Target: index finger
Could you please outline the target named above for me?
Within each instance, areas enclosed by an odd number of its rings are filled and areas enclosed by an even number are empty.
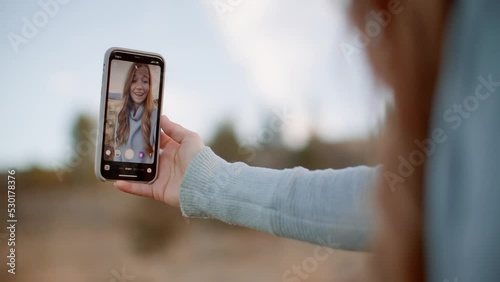
[[[172,138],[171,138],[162,131],[160,133],[160,149],[164,149],[168,142],[172,141]]]
[[[175,141],[180,144],[185,137],[191,133],[190,131],[175,123],[171,121],[165,116],[163,114],[160,121],[160,125],[163,131],[171,138]]]

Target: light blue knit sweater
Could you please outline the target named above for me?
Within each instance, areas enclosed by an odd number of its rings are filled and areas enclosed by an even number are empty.
[[[181,208],[184,215],[191,217],[212,217],[228,223],[244,226],[277,235],[296,239],[322,245],[351,250],[361,250],[365,248],[370,234],[369,194],[365,191],[372,186],[377,174],[375,169],[363,166],[338,170],[331,169],[318,171],[311,171],[298,167],[292,169],[276,170],[249,166],[243,163],[228,163],[213,153],[210,148],[206,147],[195,155],[188,168],[181,189]]]

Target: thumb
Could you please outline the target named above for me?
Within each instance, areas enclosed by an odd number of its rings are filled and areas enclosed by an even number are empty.
[[[171,121],[165,116],[163,114],[160,121],[160,125],[163,131],[170,137],[175,141],[180,144],[186,136],[190,135],[192,132],[186,129],[180,125],[175,123]]]

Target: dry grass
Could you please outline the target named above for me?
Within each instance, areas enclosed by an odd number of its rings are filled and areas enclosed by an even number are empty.
[[[115,143],[114,145],[114,135],[116,124],[117,116],[122,106],[122,100],[108,99],[108,110],[106,119],[106,123],[104,139],[105,144],[106,148],[109,148],[113,153],[109,156],[104,155],[105,160],[113,161]]]
[[[239,282],[252,281],[287,281],[282,279],[283,273],[296,265],[303,265],[305,259],[314,255],[315,246],[237,227],[221,228],[212,226],[213,221],[195,220],[184,222],[178,210],[170,209],[165,205],[119,192],[112,188],[112,183],[83,187],[68,187],[64,190],[38,189],[20,196],[18,211],[19,225],[17,240],[17,274],[13,276],[2,271],[0,281],[80,282],[87,281],[120,281],[113,276],[112,271],[120,272],[125,266],[126,274],[135,276],[134,280],[123,280],[140,282],[157,281],[187,282],[192,281],[216,282],[231,281]],[[299,281],[315,282],[368,281],[363,279],[363,269],[366,262],[366,255],[336,251],[325,261],[319,262],[314,272],[310,273],[308,279]]]

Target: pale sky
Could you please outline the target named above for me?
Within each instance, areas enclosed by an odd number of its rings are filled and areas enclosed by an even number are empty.
[[[322,0],[302,1],[292,0],[214,0],[103,1],[63,0],[27,0],[23,1],[5,0],[0,3],[1,58],[3,63],[2,80],[2,109],[0,167],[24,168],[34,164],[48,166],[64,159],[71,143],[70,130],[78,114],[84,112],[94,116],[98,116],[103,59],[105,51],[110,47],[116,46],[161,53],[166,59],[166,82],[163,111],[171,119],[200,134],[205,141],[209,141],[220,122],[232,119],[241,142],[256,141],[263,131],[270,113],[284,111],[293,115],[284,130],[286,144],[292,147],[304,145],[311,131],[317,132],[324,140],[333,141],[364,137],[372,131],[383,116],[384,102],[380,94],[376,94],[364,55],[354,54],[347,61],[340,48],[341,43],[352,42],[353,36],[342,1]],[[39,3],[49,3],[45,8]]]

